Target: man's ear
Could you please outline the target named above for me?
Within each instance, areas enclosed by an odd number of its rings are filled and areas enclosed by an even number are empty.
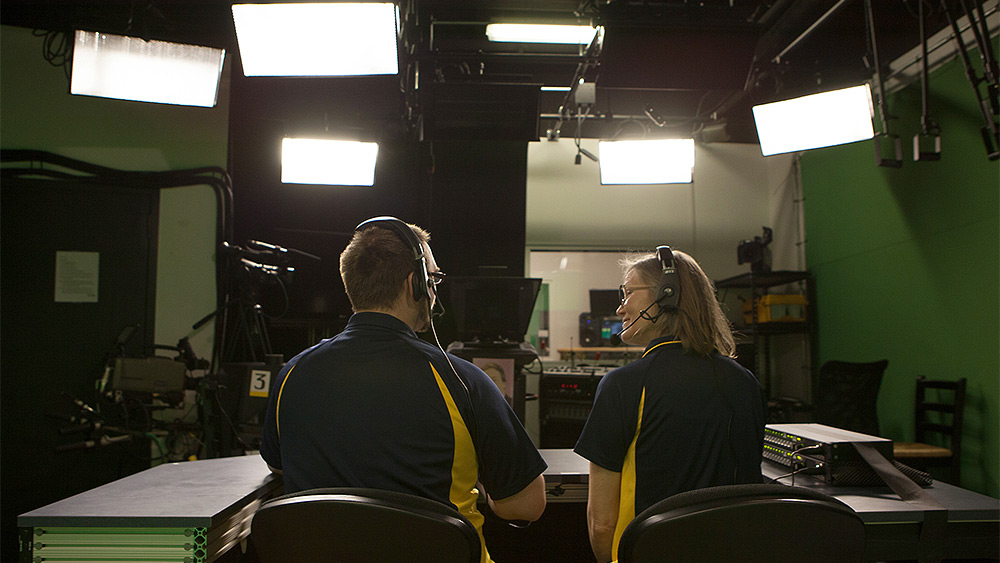
[[[417,272],[411,271],[408,276],[404,279],[403,284],[403,291],[405,295],[405,303],[416,303],[413,293],[412,288],[412,278]]]

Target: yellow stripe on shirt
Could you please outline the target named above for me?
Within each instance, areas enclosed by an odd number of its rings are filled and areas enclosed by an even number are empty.
[[[282,394],[284,387],[288,380],[297,363],[290,368],[285,377],[279,389],[278,395],[275,406],[275,419],[276,433],[280,439],[280,421],[279,416],[280,403]]]
[[[479,493],[475,487],[478,476],[478,465],[475,450],[469,430],[449,390],[432,363],[431,368],[450,415],[454,436],[455,444],[449,500],[463,516],[467,518],[475,527],[480,538],[482,563],[492,563],[485,542],[482,529],[484,518],[477,508]]]
[[[641,428],[645,394],[645,388],[643,388],[638,410],[638,414],[635,435],[628,449],[623,463],[619,501],[619,514],[613,539],[612,554],[617,554],[619,542],[625,528],[635,517],[636,462],[635,455],[636,444]]]
[[[677,343],[681,343],[681,341],[677,340],[673,341],[668,341],[660,343],[652,347],[648,350],[643,353],[643,358],[651,352],[657,348],[664,345]]]
[[[613,539],[612,553],[617,555],[619,542],[624,530],[635,517],[636,462],[636,445],[641,429],[645,395],[645,388],[643,387],[639,405],[635,434],[625,456],[622,469],[619,502],[619,514]],[[644,357],[660,346],[682,342],[680,340],[661,342],[643,353]]]

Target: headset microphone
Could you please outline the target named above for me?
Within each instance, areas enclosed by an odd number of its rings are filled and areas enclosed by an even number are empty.
[[[656,291],[654,301],[639,313],[638,317],[634,319],[620,330],[609,337],[610,342],[614,347],[622,343],[621,335],[642,317],[654,323],[668,310],[677,310],[679,306],[679,282],[672,251],[669,246],[662,245],[657,247],[655,255],[660,265],[661,276]],[[659,311],[655,316],[651,317],[646,313],[654,304],[659,306]]]
[[[626,325],[619,331],[613,334],[609,337],[610,343],[614,346],[619,346],[622,342],[621,335],[640,319],[645,318],[654,324],[659,318],[665,311],[662,307],[659,312],[654,316],[650,316],[646,313],[652,306],[658,303],[655,301],[641,311],[638,316]]]
[[[609,339],[612,346],[618,346],[622,343],[621,334],[627,327],[620,331],[612,334]],[[629,326],[630,327],[632,323],[630,323]]]
[[[437,318],[443,316],[446,312],[445,307],[444,307],[440,298],[436,298],[433,305],[431,309],[431,318]]]
[[[617,332],[612,334],[609,338],[610,342],[613,346],[619,346],[622,342],[621,335],[636,322],[638,318],[633,320]]]

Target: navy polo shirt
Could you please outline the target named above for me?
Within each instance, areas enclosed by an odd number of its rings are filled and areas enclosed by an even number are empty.
[[[440,349],[418,338],[409,326],[393,316],[379,313],[356,313],[343,332],[299,354],[283,367],[271,389],[262,437],[261,456],[271,466],[283,471],[286,492],[325,487],[368,487],[409,493],[450,504],[466,516],[481,531],[483,516],[477,512],[477,479],[495,500],[517,494],[547,468],[521,424],[492,380],[474,364],[449,354],[460,381]],[[484,561],[489,561],[484,542]]]
[[[712,486],[740,483],[760,483],[762,479],[760,470],[765,420],[765,400],[759,383],[751,373],[730,358],[714,353],[708,357],[685,353],[680,342],[668,337],[651,341],[641,359],[606,374],[599,384],[593,407],[575,449],[578,454],[601,467],[622,474],[619,520],[614,542],[615,550],[624,527],[639,513],[659,501],[680,492]]]

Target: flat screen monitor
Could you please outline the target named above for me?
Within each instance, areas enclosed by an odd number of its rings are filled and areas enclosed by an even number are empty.
[[[463,342],[508,342],[519,343],[523,341],[529,325],[542,280],[538,278],[504,277],[448,277],[442,288],[447,288],[442,293],[442,300],[447,306],[447,314],[453,317],[458,339]]]
[[[619,334],[622,332],[623,324],[619,317],[604,317],[601,322],[601,345],[606,346],[610,346],[614,344],[610,341],[613,334]]]
[[[593,318],[611,317],[616,316],[616,311],[620,305],[619,291],[616,289],[590,289],[590,313]]]

